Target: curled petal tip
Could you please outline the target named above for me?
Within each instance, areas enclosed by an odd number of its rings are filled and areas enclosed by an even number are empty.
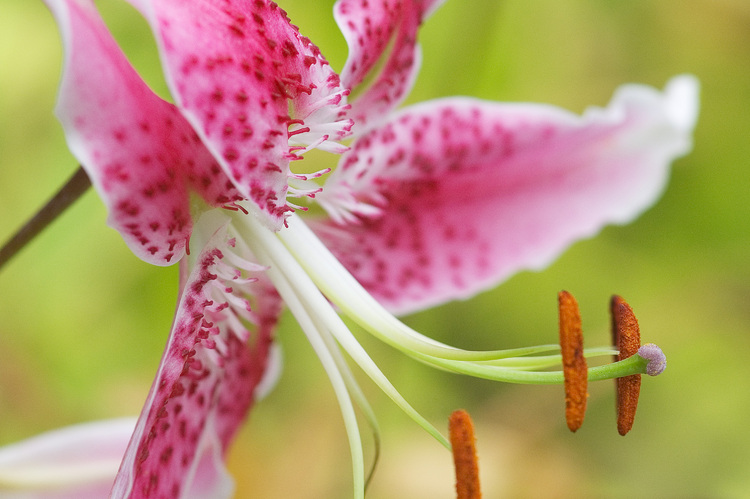
[[[649,361],[646,368],[646,373],[650,376],[655,376],[661,374],[666,368],[667,363],[665,354],[663,352],[658,346],[652,343],[647,343],[640,347],[637,353],[641,357]]]

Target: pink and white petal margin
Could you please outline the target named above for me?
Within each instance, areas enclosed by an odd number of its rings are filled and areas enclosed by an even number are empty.
[[[76,425],[48,432],[0,449],[0,496],[7,499],[100,499],[108,496],[116,474],[136,422],[135,418],[125,418]]]
[[[466,98],[451,98],[427,102],[401,110],[376,129],[357,139],[327,182],[319,200],[334,218],[310,224],[331,250],[368,291],[395,314],[408,313],[454,299],[467,298],[498,283],[522,269],[542,269],[576,240],[593,236],[606,225],[628,223],[654,203],[666,186],[671,162],[692,149],[692,133],[697,117],[698,83],[692,76],[679,76],[670,81],[663,93],[644,85],[626,85],[620,88],[607,108],[590,108],[581,116],[547,105],[493,103]]]

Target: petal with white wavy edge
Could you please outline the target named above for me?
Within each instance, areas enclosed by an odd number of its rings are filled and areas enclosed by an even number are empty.
[[[241,198],[214,159],[176,108],[153,93],[136,73],[114,41],[90,0],[45,0],[59,24],[65,48],[64,68],[56,112],[63,126],[70,149],[86,170],[109,211],[109,224],[121,233],[131,250],[142,259],[157,265],[169,265],[182,258],[192,227],[188,190],[197,191],[210,205],[218,206]]]
[[[698,83],[693,77],[683,76],[673,79],[662,92],[647,86],[627,85],[620,88],[607,108],[591,108],[581,116],[547,105],[492,103],[464,98],[438,100],[404,109],[387,123],[356,141],[327,183],[319,199],[338,222],[330,220],[313,226],[339,259],[371,293],[394,312],[406,313],[453,299],[465,298],[495,285],[522,269],[543,269],[576,240],[594,235],[605,225],[630,222],[658,199],[665,187],[672,160],[689,152],[698,109]]]
[[[334,17],[347,42],[349,50],[347,61],[341,75],[342,83],[350,88],[355,88],[367,79],[371,80],[367,88],[351,101],[352,109],[350,116],[355,120],[357,133],[363,133],[367,124],[371,125],[399,105],[411,89],[420,66],[420,54],[416,40],[418,28],[429,15],[446,0],[339,0],[334,7]]]
[[[227,0],[220,2],[212,0],[129,0],[149,22],[157,40],[167,80],[177,105],[245,197],[253,201],[262,220],[272,229],[279,229],[287,212],[291,210],[286,201],[288,176],[290,172],[289,125],[304,126],[309,121],[340,121],[344,111],[338,107],[343,101],[338,75],[333,71],[315,46],[292,25],[283,10],[268,0]],[[335,140],[347,135],[350,124],[345,126],[343,120],[329,138]],[[290,101],[295,115],[290,117]]]
[[[78,499],[107,497],[136,422],[135,418],[123,418],[75,425],[48,432],[17,443],[0,448],[0,496],[6,499]]]
[[[116,497],[209,497],[213,498],[230,497],[233,488],[223,464],[227,449],[238,427],[244,420],[264,381],[267,370],[275,371],[268,366],[272,332],[279,314],[281,302],[262,275],[256,282],[238,272],[233,238],[227,238],[227,225],[223,222],[219,229],[210,237],[196,261],[182,293],[172,331],[155,380],[126,453],[113,490]],[[208,212],[197,224],[197,234],[202,223],[218,212]],[[258,297],[251,308],[249,300],[254,295]],[[251,324],[252,332],[244,328]]]

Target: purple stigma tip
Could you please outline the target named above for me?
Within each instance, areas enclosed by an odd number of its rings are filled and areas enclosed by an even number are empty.
[[[666,357],[660,348],[656,345],[652,343],[647,343],[640,347],[637,353],[641,357],[649,361],[646,367],[646,373],[650,376],[655,376],[661,374],[666,368],[667,360],[666,362]]]

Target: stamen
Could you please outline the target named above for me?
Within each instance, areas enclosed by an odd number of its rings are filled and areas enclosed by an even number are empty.
[[[300,265],[277,237],[251,218],[242,218],[246,222],[243,227],[249,231],[244,239],[260,262],[268,264],[267,274],[289,305],[289,300],[301,300],[305,309],[320,323],[319,329],[328,331],[355,363],[409,416],[444,446],[450,449],[450,445],[446,438],[407,402],[404,398],[393,386],[358,342],[346,325]],[[287,286],[291,290],[286,294],[280,291]]]
[[[575,299],[568,291],[562,291],[558,294],[559,308],[559,332],[563,366],[566,408],[566,421],[569,429],[573,432],[577,431],[583,423],[587,402],[588,395],[587,391],[588,375],[587,365],[584,355],[582,329],[579,308]]]
[[[449,418],[449,430],[455,470],[457,499],[481,499],[481,494],[479,478],[478,462],[475,444],[475,437],[473,423],[468,413],[463,410],[455,410]]]
[[[639,326],[632,309],[621,296],[614,295],[611,300],[612,332],[613,342],[620,352],[614,357],[617,362],[628,358],[639,352],[640,346],[640,335]],[[641,374],[636,374],[616,379],[617,397],[617,424],[619,434],[624,436],[629,432],[633,425],[638,402],[641,383]]]
[[[364,499],[365,486],[363,449],[356,417],[352,403],[350,390],[355,381],[348,369],[341,370],[341,360],[337,361],[339,354],[335,353],[336,349],[332,342],[332,338],[325,338],[331,334],[326,327],[322,327],[309,312],[292,283],[288,281],[277,265],[269,265],[267,273],[274,283],[279,293],[297,320],[319,358],[331,382],[342,412],[352,455],[352,461],[354,477],[354,497],[358,499]],[[260,258],[268,258],[270,264],[272,260],[271,256],[264,253],[263,246],[257,246],[255,254]],[[366,400],[363,409],[370,422],[374,421],[374,416]],[[354,392],[358,402],[365,400],[358,387]],[[379,438],[376,436],[376,444],[379,448]],[[349,381],[345,380],[345,375],[350,377]]]

